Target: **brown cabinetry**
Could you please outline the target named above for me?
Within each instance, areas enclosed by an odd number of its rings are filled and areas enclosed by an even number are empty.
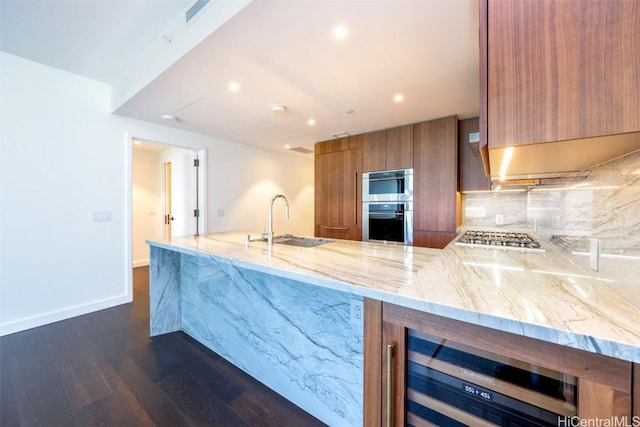
[[[362,172],[413,168],[414,196],[413,245],[443,249],[455,236],[459,219],[460,199],[458,191],[458,121],[456,115],[412,125],[403,126],[340,139],[317,143],[315,147],[315,236],[322,237],[362,240]]]
[[[413,125],[407,125],[368,133],[362,135],[363,141],[363,172],[390,170],[413,168]]]
[[[370,132],[362,135],[363,141],[363,151],[362,156],[363,172],[380,171],[387,170],[386,163],[386,130],[380,130],[378,131]]]
[[[355,240],[361,240],[362,235],[361,220],[361,184],[362,162],[362,138],[357,136],[315,144],[315,236],[322,237]]]
[[[458,189],[458,120],[456,116],[443,118],[419,123],[414,126],[414,246],[442,248],[454,238],[459,220],[460,203]]]
[[[482,0],[480,6],[480,82],[481,104],[480,117],[481,143],[493,150],[504,147],[577,140],[569,149],[577,156],[591,141],[587,138],[640,132],[640,42],[640,9],[634,0],[539,0]],[[631,145],[625,137],[601,145]],[[565,157],[559,167],[572,160],[570,155]],[[595,154],[586,153],[595,159]]]
[[[460,192],[471,191],[485,191],[490,190],[491,184],[491,180],[485,174],[481,157],[473,151],[469,139],[469,134],[475,133],[479,132],[479,120],[478,117],[459,121],[459,148]]]
[[[631,420],[633,363],[454,320],[370,299],[365,299],[364,426],[403,426],[417,416],[414,402],[432,408],[439,413],[468,425],[489,425],[479,414],[477,407],[491,408],[498,399],[513,396],[517,407],[522,408],[522,401],[529,405],[528,416],[552,416],[554,425],[558,413],[570,425],[570,419],[608,419]],[[480,358],[493,364],[495,374],[475,370],[469,359]],[[434,347],[433,356],[426,364],[425,354],[429,351],[415,351],[425,343]],[[455,400],[434,391],[441,387],[459,395]],[[429,383],[427,393],[419,383],[422,375]],[[499,416],[487,409],[481,414],[493,419]],[[455,360],[455,352],[464,356],[462,365]],[[463,401],[469,401],[473,411],[466,411]],[[561,384],[561,390],[553,387],[556,383]],[[435,357],[438,352],[444,357]]]

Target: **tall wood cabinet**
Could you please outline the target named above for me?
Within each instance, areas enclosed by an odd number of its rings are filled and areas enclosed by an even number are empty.
[[[456,235],[456,229],[460,222],[460,196],[458,192],[458,120],[456,115],[448,117],[414,124],[414,246],[420,246],[436,248],[444,248]]]
[[[363,172],[405,169],[413,167],[413,125],[402,126],[363,134]]]
[[[488,149],[579,139],[640,131],[640,8],[635,0],[539,0],[480,0],[480,85],[481,99],[480,122],[481,144]]]
[[[356,136],[319,143],[315,144],[315,236],[322,237],[355,240],[362,240],[361,208],[362,143],[362,136]]]
[[[490,409],[480,410],[484,403],[496,401],[498,394],[508,395],[555,413],[562,413],[567,425],[578,419],[616,419],[631,421],[634,414],[632,402],[634,369],[633,363],[446,318],[366,298],[364,304],[365,335],[364,340],[364,426],[404,426],[409,420],[412,425],[430,425],[420,421],[420,411],[415,410],[415,402],[467,425],[490,425],[481,416],[497,417]],[[449,390],[460,397],[453,400],[445,395],[421,390],[411,383],[416,373],[426,375],[434,381],[432,388],[443,380]],[[491,360],[498,361],[495,371],[477,372],[465,357],[461,366],[452,361],[451,353],[460,352],[482,358],[491,366]],[[433,356],[424,367],[424,354],[414,351],[409,340],[427,336],[435,341]],[[567,386],[559,393],[543,394],[535,389],[534,385],[549,391],[560,391],[550,386],[552,376]],[[449,351],[447,360],[435,355]],[[466,406],[460,406],[463,401],[471,402]],[[438,372],[447,372],[445,378]],[[554,416],[552,425],[558,420]]]

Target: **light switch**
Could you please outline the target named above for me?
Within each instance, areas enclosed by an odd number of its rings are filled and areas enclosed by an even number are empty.
[[[104,210],[102,211],[91,211],[90,218],[91,218],[91,222],[106,222],[111,220],[111,211],[109,210]]]

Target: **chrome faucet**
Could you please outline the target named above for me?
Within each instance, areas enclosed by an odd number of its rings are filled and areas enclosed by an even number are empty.
[[[268,241],[269,248],[272,248],[274,234],[273,229],[273,205],[276,199],[280,198],[284,199],[285,205],[285,217],[288,221],[289,217],[289,206],[287,198],[281,194],[276,194],[271,198],[269,202],[268,219],[269,227],[266,233]]]

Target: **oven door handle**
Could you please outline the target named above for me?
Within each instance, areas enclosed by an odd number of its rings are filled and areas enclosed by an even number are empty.
[[[387,212],[371,212],[370,210],[369,214],[370,218],[372,216],[387,216],[394,215],[397,217],[402,217],[405,215],[404,211],[400,212],[393,211]]]

